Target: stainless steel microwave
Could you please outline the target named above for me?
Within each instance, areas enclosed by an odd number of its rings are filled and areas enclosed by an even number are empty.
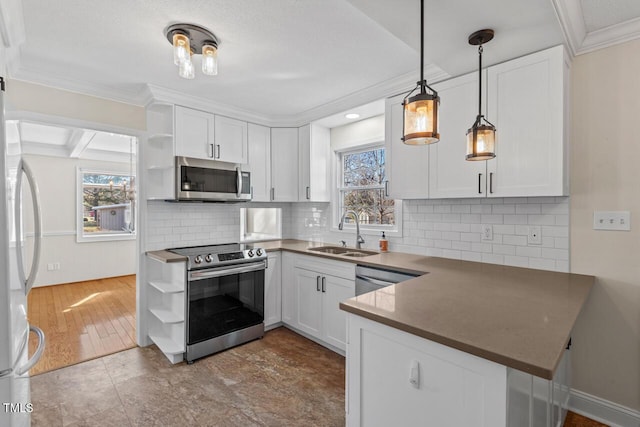
[[[251,181],[250,172],[243,169],[243,165],[212,160],[197,159],[177,156],[176,161],[176,180],[175,201],[237,202],[251,201]]]

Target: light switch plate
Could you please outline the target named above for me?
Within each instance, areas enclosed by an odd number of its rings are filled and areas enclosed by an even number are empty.
[[[630,215],[630,211],[595,211],[593,217],[593,230],[607,230],[630,231],[631,227]]]

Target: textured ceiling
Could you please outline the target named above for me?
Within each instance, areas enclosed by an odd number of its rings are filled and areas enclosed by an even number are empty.
[[[316,119],[362,104],[379,99],[369,95],[392,82],[414,82],[418,78],[419,18],[419,0],[74,0],[54,1],[32,0],[3,0],[5,4],[21,5],[24,18],[24,42],[13,44],[9,66],[10,77],[140,103],[147,85],[194,97],[276,122],[288,117]],[[433,0],[426,0],[425,60],[429,67],[444,76],[456,76],[474,70],[477,62],[476,48],[467,44],[468,35],[481,28],[493,28],[497,36],[485,47],[484,64],[490,65],[565,42],[557,14],[558,4],[583,5],[585,26],[595,28],[638,16],[639,0]],[[195,81],[180,79],[172,60],[172,50],[163,33],[165,26],[178,22],[189,22],[209,28],[220,40],[218,77],[205,77],[197,68]],[[12,39],[4,34],[21,25],[8,26],[6,18],[0,34],[6,43]]]

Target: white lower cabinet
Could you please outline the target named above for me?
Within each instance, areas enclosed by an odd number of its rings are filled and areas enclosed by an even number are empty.
[[[355,296],[355,265],[347,262],[334,261],[312,256],[298,255],[285,253],[288,257],[283,258],[283,319],[284,323],[330,347],[344,351],[346,347],[346,313],[340,310],[339,303],[347,299]]]
[[[562,427],[568,401],[567,366],[569,355],[566,351],[553,380],[546,380],[408,333],[350,313],[347,315],[348,331],[346,398],[347,426],[402,426],[417,425],[447,427],[471,426],[484,427]]]
[[[266,329],[271,329],[282,321],[281,310],[281,272],[280,253],[268,253],[268,265],[265,274],[265,286],[264,309],[264,323]]]
[[[183,354],[186,350],[185,332],[186,328],[185,318],[186,278],[186,262],[165,263],[152,258],[146,257],[148,278],[147,276],[146,288],[147,302],[148,336],[158,347],[172,363],[177,363],[183,360]]]

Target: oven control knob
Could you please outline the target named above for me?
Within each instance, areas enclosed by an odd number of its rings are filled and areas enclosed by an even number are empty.
[[[205,260],[207,263],[211,263],[213,260],[212,254],[208,254],[205,256]]]
[[[197,255],[194,259],[194,262],[197,264],[203,263],[202,262],[203,259],[201,255]]]
[[[256,252],[257,256],[262,256],[263,252],[262,249],[258,248]]]
[[[254,253],[252,249],[248,250],[247,254],[249,257],[253,257],[254,255]]]

